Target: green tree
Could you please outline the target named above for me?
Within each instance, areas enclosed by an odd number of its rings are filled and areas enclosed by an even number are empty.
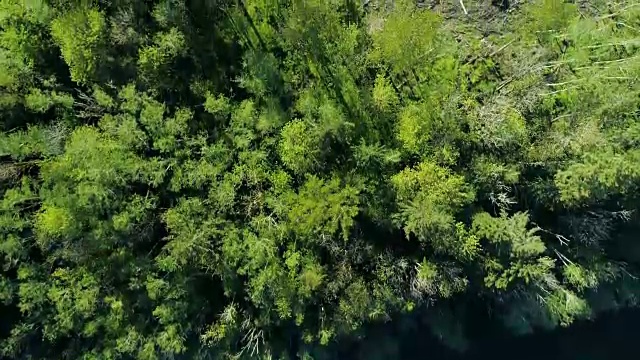
[[[638,227],[640,67],[640,8],[628,0],[577,2],[538,0],[519,4],[504,12],[486,2],[422,2],[275,0],[32,1],[0,0],[0,358],[23,359],[314,359],[402,357],[401,339],[425,327],[447,346],[463,351],[480,329],[521,333],[570,325],[578,319],[596,318],[602,311],[640,305]]]

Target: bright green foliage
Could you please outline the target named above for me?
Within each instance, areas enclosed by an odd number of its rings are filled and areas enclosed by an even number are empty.
[[[157,34],[153,42],[153,44],[140,50],[138,63],[143,76],[152,78],[160,76],[161,71],[168,69],[172,61],[185,51],[185,39],[183,34],[176,28],[172,28],[167,32]]]
[[[205,110],[210,113],[215,115],[216,114],[226,115],[228,113],[230,105],[229,104],[229,100],[222,95],[217,96],[211,95],[213,94],[208,94],[206,100],[204,104]]]
[[[298,194],[290,194],[285,201],[285,207],[289,209],[287,217],[293,227],[293,231],[299,236],[306,237],[315,235],[320,237],[327,236],[332,236],[340,231],[343,239],[348,241],[351,228],[354,223],[353,217],[358,214],[358,190],[348,184],[341,184],[340,180],[335,178],[326,183],[312,175],[301,188]]]
[[[527,20],[531,19],[530,26],[527,30],[533,30],[533,33],[544,38],[549,39],[550,37],[547,33],[564,29],[572,19],[578,15],[574,4],[549,0],[543,0],[527,8]]]
[[[527,229],[528,215],[524,213],[517,213],[510,217],[506,217],[504,213],[499,218],[495,218],[486,213],[480,213],[475,216],[473,222],[473,229],[475,234],[480,237],[487,239],[490,243],[498,245],[505,244],[509,247],[509,253],[511,257],[518,258],[529,258],[544,253],[545,247],[539,236],[536,236],[537,229]]]
[[[396,3],[392,12],[387,17],[382,14],[374,14],[369,20],[369,25],[372,38],[374,42],[374,49],[371,56],[374,61],[384,60],[391,66],[394,72],[404,72],[421,66],[431,55],[437,45],[439,28],[441,20],[433,13],[419,10],[409,1],[403,0]]]
[[[391,180],[396,191],[398,204],[402,210],[401,217],[404,223],[404,230],[408,233],[414,233],[419,239],[424,240],[428,239],[433,231],[445,229],[453,225],[456,210],[473,200],[473,192],[465,183],[463,177],[450,174],[449,170],[429,162],[422,162],[414,169],[406,169],[392,177]]]
[[[19,1],[7,0],[0,3],[0,53],[0,110],[3,114],[0,126],[4,131],[10,130],[25,123],[33,122],[23,112],[23,107],[29,110],[37,112],[44,112],[57,103],[70,108],[73,99],[57,89],[56,77],[49,71],[43,71],[43,67],[59,65],[60,60],[52,47],[52,42],[49,35],[49,23],[51,19],[52,11],[44,1]]]
[[[372,96],[376,107],[383,111],[387,111],[392,110],[398,103],[399,99],[389,80],[382,75],[378,75],[376,78]]]
[[[553,260],[543,255],[546,249],[539,236],[535,235],[537,229],[527,229],[528,218],[527,214],[517,213],[510,217],[506,217],[504,213],[499,217],[492,217],[486,213],[480,213],[474,217],[472,230],[479,238],[486,239],[499,257],[488,261],[486,265],[488,272],[485,278],[486,286],[504,290],[515,282],[521,281],[526,284],[535,283],[544,283],[547,277],[552,276],[550,272],[553,267]],[[502,257],[508,264],[499,263]]]
[[[503,13],[486,2],[467,3],[468,16],[456,2],[304,0],[184,1],[34,1],[0,0],[0,357],[22,359],[279,359],[402,358],[397,340],[424,323],[446,345],[461,350],[473,342],[465,325],[520,333],[570,324],[607,310],[640,305],[640,253],[637,244],[640,174],[640,43],[640,7],[631,2],[576,2],[544,0],[521,2]],[[385,339],[358,354],[349,348],[376,333]]]
[[[3,30],[0,39],[2,73],[0,77],[0,85],[6,90],[17,90],[31,79],[37,56],[43,41],[42,28],[48,19],[49,8],[44,3],[33,2],[32,6],[27,6],[21,1],[7,1],[0,3],[0,20]],[[8,94],[3,94],[3,105],[8,99]]]
[[[312,170],[317,163],[320,151],[318,142],[312,135],[313,133],[308,125],[303,120],[294,120],[286,125],[282,130],[281,134],[282,138],[279,145],[279,151],[281,159],[286,166],[295,172],[302,173]]]
[[[590,288],[594,287],[598,284],[598,280],[595,274],[591,272],[586,270],[579,265],[573,263],[565,266],[563,273],[566,282],[579,290],[582,290],[586,288]]]
[[[94,8],[84,8],[80,7],[53,20],[51,24],[51,32],[55,41],[59,46],[63,57],[69,68],[72,80],[79,83],[85,83],[91,80],[95,74],[100,63],[103,59],[100,53],[103,49],[106,26],[106,21],[103,14]]]
[[[560,192],[560,200],[569,204],[581,203],[587,200],[592,201],[604,200],[610,197],[636,191],[640,183],[640,169],[638,165],[640,161],[640,152],[636,150],[621,154],[609,152],[587,153],[584,161],[573,164],[556,174],[555,182]]]

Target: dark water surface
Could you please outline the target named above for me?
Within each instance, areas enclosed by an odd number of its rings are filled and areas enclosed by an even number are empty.
[[[570,360],[615,360],[640,359],[640,310],[626,310],[600,315],[597,320],[578,322],[567,328],[562,328],[551,331],[539,331],[532,335],[516,336],[498,336],[488,329],[481,340],[472,341],[464,354],[449,349],[442,345],[428,330],[416,328],[414,332],[391,332],[387,329],[382,330],[365,341],[352,346],[340,356],[341,359],[360,360],[396,359],[401,360],[420,360],[424,359],[441,360],[547,360],[555,359]]]
[[[531,335],[512,338],[506,338],[484,341],[471,347],[466,355],[458,358],[463,360],[480,359],[495,360],[508,359],[513,360],[554,359],[577,360],[605,360],[640,359],[640,310],[627,310],[608,314],[602,314],[596,321],[585,321],[574,324],[570,327]]]

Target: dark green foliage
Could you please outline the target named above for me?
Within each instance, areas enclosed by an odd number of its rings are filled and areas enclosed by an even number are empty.
[[[605,310],[639,305],[639,253],[637,245],[640,175],[640,7],[628,1],[589,4],[544,0],[523,3],[503,14],[481,2],[457,10],[442,4],[429,9],[412,1],[368,2],[325,0],[108,1],[0,0],[0,357],[23,359],[336,359],[341,342],[366,338],[373,326],[393,321],[395,328],[410,332],[414,324],[426,324],[448,347],[465,348],[468,320],[481,318],[516,333],[569,325],[577,319],[593,318]],[[383,342],[381,353],[392,359],[399,350]]]

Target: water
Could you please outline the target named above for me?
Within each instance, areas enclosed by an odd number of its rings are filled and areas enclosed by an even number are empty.
[[[339,359],[388,360],[501,360],[548,360],[552,359],[573,360],[607,360],[640,359],[638,348],[640,344],[640,310],[626,310],[600,315],[597,320],[578,322],[567,328],[561,328],[551,331],[541,331],[534,334],[521,336],[497,335],[490,330],[480,339],[472,340],[466,352],[460,353],[443,346],[431,333],[428,329],[416,327],[413,331],[390,329],[388,324],[372,330],[364,341],[346,345],[340,355]]]

